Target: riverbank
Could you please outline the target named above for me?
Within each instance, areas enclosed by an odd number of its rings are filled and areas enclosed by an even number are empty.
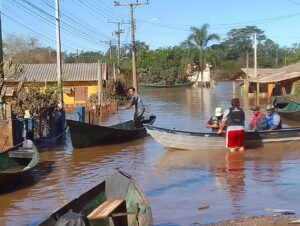
[[[209,226],[254,226],[252,225],[259,226],[264,226],[268,225],[277,226],[284,226],[289,225],[293,222],[292,221],[298,220],[293,217],[269,217],[261,216],[259,217],[245,217],[235,220],[231,220],[220,222],[216,224],[209,224]]]

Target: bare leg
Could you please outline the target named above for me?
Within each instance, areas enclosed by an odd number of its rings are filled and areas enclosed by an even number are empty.
[[[235,150],[237,149],[233,148],[228,149],[231,151],[229,152],[235,152]]]
[[[245,149],[244,147],[240,147],[238,150],[242,152],[246,150]]]

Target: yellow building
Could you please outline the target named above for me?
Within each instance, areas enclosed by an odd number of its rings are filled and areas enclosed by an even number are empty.
[[[97,94],[98,80],[98,63],[63,63],[62,66],[63,99],[65,105],[86,105],[89,101],[89,97],[93,94]],[[25,77],[24,87],[27,87],[33,84],[37,85],[44,89],[48,87],[53,87],[57,86],[57,64],[24,64],[22,69],[22,73],[20,73],[19,77],[15,78],[14,81],[10,81],[9,84],[15,83],[21,80],[20,77]],[[104,79],[106,80],[106,76]]]

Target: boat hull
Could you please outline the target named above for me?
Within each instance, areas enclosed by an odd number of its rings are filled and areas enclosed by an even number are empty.
[[[210,132],[206,133],[182,131],[178,130],[161,128],[152,126],[146,126],[148,133],[159,143],[163,146],[167,148],[181,149],[194,150],[199,150],[224,149],[226,144],[226,140],[225,135],[219,135],[215,133]],[[278,142],[295,141],[300,140],[300,127],[289,128],[280,130],[268,131],[247,131],[245,134],[245,148],[255,148],[264,146],[264,144],[269,143]]]
[[[140,84],[139,86],[142,88],[173,88],[186,87],[190,87],[195,83],[193,82],[186,82],[188,83],[177,84],[169,85],[157,83],[153,84]]]
[[[21,144],[6,151],[0,153],[0,190],[6,189],[16,184],[19,180],[24,178],[28,176],[37,166],[39,161],[39,154],[33,142],[29,140],[26,140],[26,146],[25,141]]]
[[[109,127],[89,124],[71,120],[67,120],[67,124],[69,127],[73,148],[82,148],[95,146],[112,144],[121,143],[145,137],[147,135],[147,131],[144,127],[137,129],[134,126],[133,121],[129,121]],[[156,118],[155,116],[151,116],[147,124],[153,124]]]
[[[280,115],[282,118],[298,121],[300,120],[300,104],[296,102],[281,98],[276,97],[273,102],[273,104],[276,110]]]
[[[124,222],[116,225],[126,225],[130,226],[139,225],[148,226],[152,225],[152,213],[150,205],[143,193],[135,183],[134,179],[124,173],[120,171],[118,171],[97,185],[73,200],[62,207],[53,213],[52,213],[50,217],[38,225],[45,226],[55,225],[59,218],[71,210],[76,213],[80,213],[84,216],[88,215],[96,208],[107,200],[124,199],[126,204],[125,210],[124,208],[125,213],[131,213],[135,212],[136,205],[138,204],[141,210],[137,214],[129,214],[124,217],[116,217],[119,218],[123,218]],[[93,220],[93,225],[109,225],[109,219],[101,219],[99,220]]]

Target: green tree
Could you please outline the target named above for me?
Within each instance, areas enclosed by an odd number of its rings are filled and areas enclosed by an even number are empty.
[[[208,33],[209,24],[203,24],[201,28],[193,27],[191,27],[191,32],[192,32],[188,37],[186,42],[189,46],[190,47],[195,49],[199,51],[200,55],[199,58],[201,73],[201,82],[203,79],[203,71],[205,67],[206,61],[206,51],[210,42],[216,41],[220,41],[220,37],[216,34],[215,33],[211,34]]]

